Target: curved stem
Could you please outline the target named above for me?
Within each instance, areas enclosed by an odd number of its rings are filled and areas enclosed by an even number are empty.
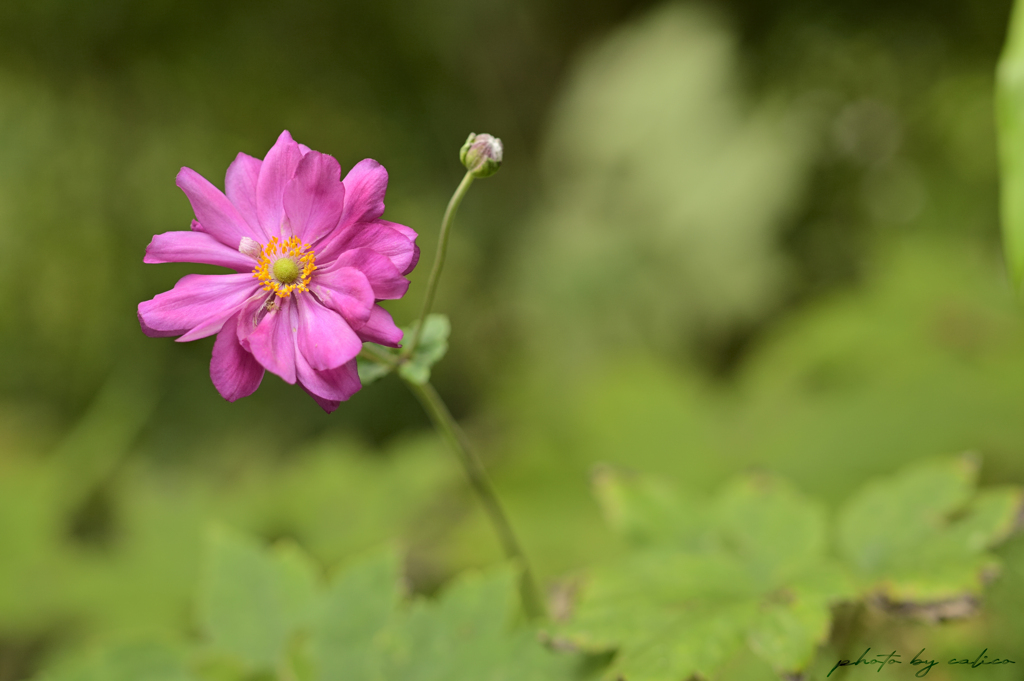
[[[461,202],[474,180],[474,176],[471,171],[465,175],[452,196],[448,204],[442,220],[436,255],[428,281],[427,288],[420,316],[414,328],[411,341],[403,350],[400,356],[406,358],[412,355],[418,344],[424,322],[431,309],[444,264],[448,242],[455,214]]]
[[[480,461],[470,446],[464,434],[450,413],[442,399],[429,382],[422,385],[406,381],[412,391],[422,403],[442,437],[459,458],[470,481],[494,527],[507,557],[519,563],[522,573],[520,588],[525,613],[531,619],[545,616],[545,609],[529,563]]]

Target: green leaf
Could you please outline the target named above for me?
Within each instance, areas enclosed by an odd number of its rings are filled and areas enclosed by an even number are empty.
[[[460,577],[435,600],[419,599],[409,604],[401,604],[400,563],[395,551],[384,551],[369,556],[339,573],[331,585],[314,626],[312,641],[314,676],[318,681],[498,681],[503,680],[530,681],[565,680],[579,663],[578,656],[554,654],[541,646],[534,631],[514,622],[518,607],[517,572],[505,567],[486,574],[473,573]]]
[[[825,643],[829,636],[832,624],[831,608],[835,603],[852,598],[855,594],[852,581],[839,567],[826,560],[789,580],[788,586],[778,589],[761,599],[760,610],[747,633],[747,643],[752,651],[777,670],[802,670],[810,663],[817,646]]]
[[[449,319],[444,314],[430,314],[425,320],[418,344],[412,356],[404,363],[398,369],[400,375],[408,381],[421,385],[430,381],[431,367],[443,358],[448,348],[448,339],[451,329]],[[413,328],[404,328],[405,338],[411,338]]]
[[[813,566],[824,554],[826,546],[826,522],[824,510],[817,504],[811,502],[782,480],[763,475],[745,477],[726,487],[717,504],[717,522],[722,536],[736,554],[756,576],[767,584],[779,584],[809,566]]]
[[[373,646],[374,639],[394,615],[401,597],[400,580],[400,560],[396,551],[390,549],[369,556],[340,572],[332,582],[320,607],[313,631],[313,646],[314,666],[321,681],[361,681],[375,679],[377,660]]]
[[[208,537],[205,580],[202,586],[199,605],[201,623],[214,651],[230,656],[256,669],[272,669],[286,662],[291,639],[310,621],[316,597],[315,570],[307,557],[293,544],[279,544],[267,550],[253,539],[232,532],[224,528],[213,528]]]
[[[380,638],[380,678],[392,681],[565,681],[579,662],[576,656],[554,654],[539,643],[535,632],[524,626],[515,626],[513,621],[517,608],[517,573],[509,567],[485,573],[463,574],[434,601],[420,599],[405,609]]]
[[[1006,259],[1015,287],[1019,291],[1024,280],[1024,10],[1021,2],[1017,2],[1012,13],[1007,41],[997,69],[996,103],[1001,171],[1001,198],[1002,226]]]
[[[693,520],[680,515],[660,482],[636,480],[611,486],[608,478],[597,480],[598,493],[607,507],[610,488],[618,488],[614,498],[621,517],[631,518],[646,532],[647,544],[616,563],[593,571],[583,586],[572,619],[556,633],[588,651],[618,650],[605,678],[635,681],[676,681],[695,675],[709,677],[720,671],[745,646],[782,673],[798,672],[809,664],[817,646],[827,640],[831,623],[830,605],[853,595],[852,585],[841,569],[825,558],[825,518],[822,509],[779,480],[761,474],[737,480],[702,512],[704,539],[697,543],[679,542],[679,536],[694,537]]]
[[[624,472],[607,465],[600,465],[594,469],[592,476],[593,489],[608,524],[632,543],[639,546],[654,544],[677,544],[681,547],[696,547],[708,541],[707,510],[698,502],[683,495],[662,480]]]
[[[358,375],[363,386],[368,385],[385,376],[391,372],[392,368],[386,364],[365,359],[362,357],[357,357],[357,363]]]
[[[511,625],[517,602],[516,574],[507,568],[488,576],[471,576],[460,581],[435,602],[420,600],[402,608],[400,560],[395,550],[379,551],[340,571],[323,594],[315,593],[309,560],[289,546],[266,550],[253,541],[221,530],[213,535],[209,574],[203,606],[206,627],[216,650],[263,672],[289,661],[289,641],[298,631],[308,629],[310,635],[308,677],[317,681],[395,681],[437,679],[446,681],[500,679],[565,679],[565,671],[577,664],[576,656],[558,656],[543,648],[532,631]]]
[[[149,642],[141,642],[111,647],[73,661],[43,675],[39,681],[195,681],[195,676],[187,669],[185,657],[179,650],[162,644]]]
[[[979,462],[975,457],[961,456],[911,466],[891,477],[869,483],[846,504],[840,513],[839,532],[840,551],[857,570],[865,588],[879,594],[891,603],[918,606],[943,602],[980,594],[986,577],[998,568],[998,560],[987,550],[1007,537],[1013,529],[1022,506],[1021,489],[1004,487],[974,496]]]

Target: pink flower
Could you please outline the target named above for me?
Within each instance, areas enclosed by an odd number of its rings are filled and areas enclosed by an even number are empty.
[[[182,168],[175,181],[188,197],[196,215],[189,232],[178,231],[155,235],[146,250],[145,263],[192,262],[233,268],[236,274],[184,276],[172,289],[138,305],[138,315],[143,331],[150,336],[179,336],[180,343],[216,334],[210,370],[213,383],[223,397],[232,402],[257,390],[266,369],[292,384],[297,382],[329,413],[361,388],[355,361],[364,341],[397,347],[403,334],[377,300],[402,298],[409,285],[405,277],[418,263],[417,233],[406,226],[382,220],[387,179],[386,169],[370,158],[359,162],[341,181],[338,161],[295,142],[285,130],[262,162],[241,152],[227,170],[224,193],[190,168]]]

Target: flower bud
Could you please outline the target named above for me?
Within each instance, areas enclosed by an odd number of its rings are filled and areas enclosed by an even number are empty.
[[[460,159],[464,166],[477,178],[487,177],[496,173],[500,167],[502,161],[503,147],[501,140],[488,134],[481,134],[471,133],[460,151]]]

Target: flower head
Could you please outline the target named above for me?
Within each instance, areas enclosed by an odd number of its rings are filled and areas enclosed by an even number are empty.
[[[464,166],[477,178],[489,177],[499,170],[503,155],[503,146],[501,140],[489,134],[482,134],[470,133],[460,152],[460,159]]]
[[[366,341],[397,348],[403,334],[377,301],[402,297],[408,288],[407,275],[419,260],[415,231],[406,226],[382,220],[388,173],[372,158],[359,162],[342,180],[337,160],[296,143],[285,130],[263,160],[240,153],[228,169],[223,193],[193,170],[183,167],[176,179],[196,213],[190,230],[155,235],[146,250],[145,263],[190,262],[223,266],[235,270],[236,274],[184,276],[173,288],[137,306],[142,331],[151,336],[180,336],[177,341],[189,341],[216,334],[211,363],[211,379],[222,396],[232,402],[257,390],[266,369],[290,383],[299,383],[328,413],[361,388],[355,359]]]

